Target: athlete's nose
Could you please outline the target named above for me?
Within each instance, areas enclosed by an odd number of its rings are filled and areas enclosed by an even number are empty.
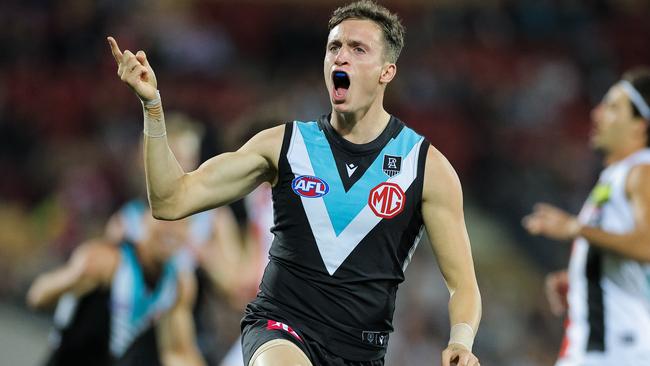
[[[347,50],[345,47],[341,47],[336,55],[334,62],[337,66],[339,66],[344,65],[348,63],[348,57],[349,55]]]
[[[591,120],[592,122],[597,123],[600,119],[601,113],[602,115],[602,110],[603,108],[602,103],[599,103],[592,109],[590,114]]]

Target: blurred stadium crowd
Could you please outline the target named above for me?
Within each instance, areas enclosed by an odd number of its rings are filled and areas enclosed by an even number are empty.
[[[143,171],[135,160],[141,135],[141,108],[135,97],[119,82],[105,36],[114,35],[125,49],[145,49],[157,75],[165,109],[182,111],[205,124],[204,159],[222,150],[236,148],[231,132],[245,116],[268,113],[281,121],[312,119],[330,109],[321,77],[327,18],[340,1],[212,1],[8,0],[0,4],[0,191],[0,302],[22,309],[27,286],[36,274],[61,263],[81,240],[102,234],[107,217],[129,197],[143,194]],[[388,110],[428,138],[452,161],[464,185],[466,213],[484,305],[484,315],[475,350],[485,365],[550,365],[560,344],[561,320],[551,317],[543,295],[544,272],[566,265],[569,247],[531,238],[521,231],[519,221],[536,200],[545,200],[575,212],[594,181],[599,159],[588,149],[589,111],[625,68],[650,62],[650,2],[643,0],[483,0],[381,1],[401,15],[407,28],[407,44],[398,63],[398,76],[387,91]],[[430,365],[446,341],[449,329],[446,310],[447,293],[430,250],[423,242],[402,286],[388,359],[388,365]],[[239,310],[229,308],[217,296],[212,307],[217,314],[217,356],[238,333]]]

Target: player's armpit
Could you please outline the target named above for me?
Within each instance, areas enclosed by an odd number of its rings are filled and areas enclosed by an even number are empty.
[[[193,172],[182,174],[171,190],[167,190],[166,194],[157,194],[154,183],[149,185],[149,198],[153,213],[156,218],[171,220],[182,218],[197,212],[227,204],[243,197],[263,182],[269,182],[274,183],[277,175],[277,166],[284,133],[284,124],[261,132],[256,135],[237,151],[218,155],[208,160]]]

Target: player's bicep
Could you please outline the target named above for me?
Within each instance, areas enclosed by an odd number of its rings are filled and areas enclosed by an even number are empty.
[[[632,204],[635,221],[635,226],[638,232],[640,232],[644,238],[648,239],[648,244],[650,244],[650,217],[650,165],[641,165],[634,168],[630,173],[627,182],[627,187],[628,195]]]
[[[252,152],[238,152],[224,153],[210,159],[204,163],[196,170],[187,174],[183,181],[182,188],[185,192],[184,197],[188,206],[192,207],[192,211],[203,210],[213,207],[221,206],[241,198],[266,179],[269,168],[266,160],[259,154]],[[194,212],[186,212],[189,214]]]
[[[458,178],[454,170],[446,159],[435,149],[430,148],[427,159],[423,192],[422,214],[429,239],[443,275],[450,290],[456,289],[458,285],[467,281],[474,281],[474,271],[469,239],[466,229],[463,210],[463,203],[461,186]]]
[[[241,198],[265,181],[271,182],[275,179],[284,130],[284,125],[260,132],[256,135],[237,151],[221,154],[210,159],[204,163],[196,170],[185,175],[181,184],[182,200],[178,202],[181,208],[180,212],[183,217],[195,212],[227,204]]]

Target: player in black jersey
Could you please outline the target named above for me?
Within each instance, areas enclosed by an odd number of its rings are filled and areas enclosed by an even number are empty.
[[[46,364],[50,366],[98,365],[129,366],[152,365],[204,365],[196,346],[191,311],[195,296],[196,286],[192,275],[177,268],[177,264],[171,259],[174,252],[187,241],[187,221],[181,221],[172,223],[156,220],[150,217],[146,220],[144,237],[137,243],[125,241],[119,246],[105,239],[90,240],[76,249],[71,258],[64,266],[41,275],[33,283],[28,293],[29,306],[41,308],[58,303],[55,315],[55,331],[51,336],[52,352]]]
[[[396,292],[421,234],[425,227],[450,292],[449,313],[452,324],[449,345],[442,353],[442,364],[479,365],[471,349],[481,314],[480,298],[463,214],[461,186],[454,170],[445,158],[423,138],[387,112],[382,105],[385,89],[397,73],[396,62],[404,42],[404,29],[396,15],[373,2],[364,0],[337,9],[331,17],[324,61],[324,76],[332,108],[330,114],[307,122],[292,122],[260,132],[237,151],[218,155],[191,172],[184,172],[168,147],[162,105],[155,76],[144,52],[121,52],[114,38],[108,38],[120,78],[132,88],[143,103],[144,117],[145,161],[149,199],[153,214],[159,218],[175,220],[209,208],[223,205],[242,197],[264,182],[272,183],[275,223],[272,230],[275,236],[258,296],[248,307],[242,323],[244,358],[247,365],[382,365],[392,324]]]

